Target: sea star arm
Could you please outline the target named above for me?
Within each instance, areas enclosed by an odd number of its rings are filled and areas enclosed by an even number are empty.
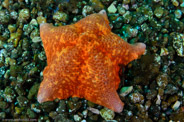
[[[83,95],[84,98],[97,104],[99,104],[117,112],[121,112],[123,109],[124,104],[120,99],[116,91],[117,87],[119,84],[120,80],[118,76],[118,72],[119,68],[118,69],[116,65],[115,67],[107,55],[106,57],[103,53],[93,50],[90,54],[89,58],[85,60],[84,64],[81,69],[83,75],[80,75],[79,77],[79,81],[81,81],[81,85],[79,87],[84,94]]]
[[[99,41],[100,45],[103,45],[101,49],[102,51],[107,53],[107,54],[111,59],[114,62],[116,62],[116,64],[122,64],[126,65],[133,60],[137,59],[137,58],[145,52],[146,45],[143,43],[136,43],[133,45],[128,43],[122,39],[122,38],[112,32],[107,35],[102,35],[101,37],[101,41]]]
[[[38,93],[37,98],[40,103],[47,101],[51,101],[57,98],[60,99],[65,99],[73,95],[78,90],[76,90],[78,83],[76,83],[77,79],[76,80],[77,77],[80,73],[80,59],[79,55],[81,55],[80,52],[77,47],[68,47],[57,53],[53,56],[55,60],[49,65],[44,69],[43,74],[44,79],[43,80],[41,83],[40,88]]]
[[[57,51],[58,52],[59,52],[64,48],[68,46],[74,46],[78,37],[76,28],[72,25],[69,25],[56,27],[51,24],[45,23],[44,23],[40,25],[40,35],[43,43],[44,49],[46,53],[47,59],[47,63],[48,65],[53,61],[53,57]]]

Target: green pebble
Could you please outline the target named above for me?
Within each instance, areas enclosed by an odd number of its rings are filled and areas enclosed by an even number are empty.
[[[26,107],[28,103],[29,102],[27,98],[23,96],[18,96],[17,99],[17,101],[20,107]]]
[[[29,108],[28,108],[26,113],[28,117],[32,119],[36,118],[36,114]]]
[[[175,17],[179,19],[180,19],[182,15],[182,11],[181,10],[177,10],[173,13],[175,13]]]
[[[33,25],[29,24],[25,24],[23,27],[23,30],[25,35],[29,35],[32,31],[34,29]]]
[[[13,10],[13,11],[10,12],[10,17],[15,20],[18,18],[18,13],[17,12]]]
[[[37,28],[35,29],[31,32],[30,38],[33,39],[35,37],[39,37],[40,36],[39,33],[39,29]]]
[[[164,12],[162,7],[157,7],[154,12],[154,13],[157,18],[161,18]]]
[[[68,15],[65,13],[60,11],[56,11],[58,12],[54,13],[53,18],[57,23],[58,21],[61,22],[67,22],[68,20]]]
[[[123,24],[123,17],[122,16],[118,17],[114,22],[113,20],[113,28],[117,28],[115,29],[120,28],[121,28]]]
[[[177,7],[179,4],[180,3],[176,0],[171,0],[173,5]]]
[[[132,16],[130,12],[131,11],[128,11],[123,15],[124,19],[124,23],[129,23],[131,21],[132,17]]]
[[[13,102],[14,99],[16,95],[14,91],[11,87],[7,86],[5,89],[4,94],[4,96],[7,102]]]
[[[18,58],[18,50],[17,49],[13,49],[11,52],[11,58],[14,59]]]
[[[22,66],[16,65],[11,65],[10,68],[10,75],[14,77],[18,77],[16,76],[22,72]]]
[[[122,87],[119,94],[121,94],[119,95],[124,97],[128,94],[133,90],[133,86],[129,86],[125,87]]]
[[[125,9],[120,5],[118,5],[117,9],[119,14],[122,15],[126,13]]]
[[[115,115],[114,111],[111,110],[107,108],[104,108],[100,110],[100,114],[102,118],[103,118],[107,121],[108,120],[113,120],[115,116]]]
[[[15,86],[15,90],[19,96],[25,95],[25,91],[24,90],[21,86],[17,85]]]
[[[23,22],[29,19],[30,18],[30,14],[29,9],[23,9],[21,10],[20,10],[19,15],[19,19],[22,23]]]
[[[176,51],[178,56],[183,57],[184,57],[184,34],[180,33],[175,33],[172,35],[170,36],[173,36],[173,47],[174,47]]]
[[[22,44],[22,49],[24,50],[28,50],[29,46],[30,46],[29,41],[27,38],[24,38]]]
[[[129,4],[131,0],[123,0],[123,4]]]
[[[49,114],[49,117],[53,118],[54,120],[55,118],[58,114],[57,112],[53,111],[52,110]]]
[[[109,20],[111,21],[115,21],[119,16],[119,14],[108,14]]]
[[[37,67],[33,67],[29,72],[30,77],[32,75],[33,75],[39,71]]]
[[[108,7],[107,11],[108,9],[108,13],[109,13],[113,14],[117,12],[117,8],[116,7],[113,3]]]
[[[59,105],[59,107],[55,110],[59,113],[64,113],[66,110],[66,104],[64,100],[60,100]]]
[[[35,96],[36,96],[36,95],[38,91],[39,85],[41,85],[37,83],[33,85],[29,91],[27,98],[30,100],[31,99]]]
[[[7,103],[3,101],[0,101],[0,109],[6,109],[7,105]]]
[[[10,33],[14,33],[16,30],[16,29],[15,25],[8,25],[8,31],[9,29]]]
[[[55,110],[55,108],[56,104],[52,101],[48,101],[48,102],[41,103],[41,108],[44,110],[42,111],[49,112],[53,110]]]
[[[90,0],[89,3],[90,5],[91,3],[92,9],[93,7],[95,11],[99,11],[104,9],[104,6],[100,0]]]
[[[15,107],[15,114],[21,114],[24,109],[23,107]]]
[[[2,119],[6,118],[6,113],[4,112],[0,112],[0,119]]]
[[[8,11],[0,10],[0,23],[4,24],[8,24],[10,20],[10,17]]]

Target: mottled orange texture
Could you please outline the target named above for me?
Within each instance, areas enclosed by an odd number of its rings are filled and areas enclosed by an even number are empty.
[[[43,72],[44,79],[41,83],[38,94],[37,98],[40,103],[47,101],[51,101],[57,98],[60,99],[65,99],[69,97],[75,97],[84,98],[90,101],[95,103],[106,107],[116,112],[122,112],[124,104],[120,99],[116,91],[118,88],[120,82],[119,73],[119,64],[127,64],[131,61],[138,58],[138,56],[143,54],[146,46],[142,43],[138,43],[134,45],[130,45],[117,35],[111,32],[108,19],[105,10],[101,11],[101,12],[87,16],[87,17],[74,24],[70,25],[55,27],[53,25],[45,23],[40,26],[40,33],[44,48],[46,53],[47,59],[47,65]]]

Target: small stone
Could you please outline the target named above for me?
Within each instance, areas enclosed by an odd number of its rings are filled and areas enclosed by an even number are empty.
[[[131,11],[128,11],[123,15],[124,19],[125,22],[123,23],[129,23],[131,21],[132,17],[131,13],[129,12]]]
[[[13,10],[13,11],[10,12],[10,17],[15,20],[18,18],[18,13],[17,12]]]
[[[161,106],[164,111],[167,110],[168,106],[168,103],[164,101],[163,100]]]
[[[15,114],[21,114],[24,108],[22,107],[15,107]]]
[[[18,77],[17,76],[22,70],[22,66],[15,65],[11,65],[10,68],[10,75],[14,77]]]
[[[60,100],[59,105],[59,107],[55,110],[59,113],[63,113],[66,112],[66,104],[64,100]]]
[[[176,51],[178,56],[184,57],[184,34],[180,33],[175,33],[170,36],[173,36],[173,47],[174,47]]]
[[[28,107],[27,111],[26,115],[27,114],[29,118],[33,119],[36,118],[36,114],[29,108]]]
[[[174,111],[178,109],[181,103],[180,101],[176,101],[172,107],[172,108]]]
[[[184,3],[183,1],[180,5],[180,7],[182,7],[183,9],[184,5]]]
[[[162,7],[157,7],[154,12],[154,13],[157,18],[161,18],[163,14],[163,12],[164,12]]]
[[[101,0],[90,0],[89,3],[91,4],[92,8],[94,8],[95,11],[99,11],[105,8],[104,7],[104,6],[101,2]]]
[[[36,18],[39,25],[43,23],[46,23],[46,18],[42,16],[39,16]]]
[[[142,94],[138,93],[133,93],[129,95],[129,97],[132,103],[143,103],[144,101],[144,96]]]
[[[46,60],[46,56],[45,51],[43,51],[38,54],[38,58],[42,61]]]
[[[25,95],[26,92],[24,90],[20,85],[16,85],[15,88],[16,93],[20,96]]]
[[[98,109],[90,107],[86,108],[93,113],[96,114],[100,114],[100,111]]]
[[[55,110],[55,106],[56,106],[53,101],[47,101],[49,102],[45,102],[41,103],[41,107],[43,111],[48,112],[53,111],[51,110]]]
[[[30,23],[30,24],[34,26],[38,26],[38,23],[36,19],[32,19]],[[38,18],[38,17],[37,16],[37,18]]]
[[[102,118],[103,118],[107,121],[108,120],[113,120],[115,116],[115,115],[114,111],[111,110],[107,108],[104,108],[100,110],[100,114]]]
[[[39,104],[31,104],[31,110],[32,110],[37,113],[40,113],[41,111],[39,106],[37,105]]]
[[[155,3],[162,1],[160,0],[153,0],[155,2],[157,2]]]
[[[61,22],[59,21],[63,22],[67,22],[68,19],[68,15],[65,13],[60,11],[56,11],[58,12],[54,13],[53,18],[56,22]]]
[[[180,3],[176,0],[171,0],[173,5],[177,7],[179,4]]]
[[[7,107],[7,103],[3,101],[0,101],[0,109],[6,109]]]
[[[168,50],[166,49],[168,48],[161,48],[160,56],[165,56],[169,54]]]
[[[119,14],[122,15],[124,15],[126,12],[124,8],[120,5],[118,5],[117,9]]]
[[[133,90],[133,86],[129,86],[121,88],[119,95],[120,93],[120,96],[124,97],[128,94]]]
[[[32,40],[32,42],[37,43],[42,41],[40,37],[34,37]]]
[[[151,105],[151,101],[149,100],[147,101],[146,101],[145,105],[145,109],[148,110],[149,109]]]
[[[22,48],[24,51],[28,50],[30,45],[29,46],[29,42],[27,38],[24,38],[22,42]]]
[[[116,13],[117,12],[117,8],[115,6],[113,2],[108,8],[109,9],[107,9],[109,13]]]
[[[27,98],[23,96],[19,96],[17,97],[17,101],[19,105],[19,106],[23,107],[27,106],[28,102],[29,102]]]
[[[88,113],[88,110],[84,110],[82,113],[83,117],[86,118]]]
[[[79,115],[75,114],[77,115],[74,115],[74,120],[77,122],[81,121],[82,119]]]
[[[92,13],[93,9],[91,6],[85,5],[82,10],[82,15],[85,16],[86,16]]]
[[[7,102],[13,102],[13,101],[16,96],[16,95],[14,91],[11,87],[7,86],[5,89],[4,93],[4,97]]]
[[[23,29],[25,35],[28,35],[33,31],[34,27],[32,24],[24,24]]]
[[[39,39],[38,37],[40,37],[38,28],[35,28],[31,33],[30,38],[33,39],[35,37],[37,37]],[[34,39],[37,40],[36,38]],[[39,41],[39,40],[38,39],[38,41]]]
[[[164,94],[167,94],[172,95],[176,93],[177,93],[179,88],[171,84],[168,84],[165,90],[164,89]]]
[[[168,83],[168,75],[165,73],[163,73],[159,75],[156,79],[158,86],[164,89],[167,85]]]
[[[30,14],[29,9],[22,9],[19,14],[19,19],[21,22],[25,22],[26,21],[30,18]]]
[[[0,23],[5,24],[7,24],[9,22],[10,18],[8,11],[5,11],[1,10],[0,13]]]
[[[9,7],[9,0],[4,0],[4,3],[3,1],[2,6],[6,8],[7,10]]]
[[[173,13],[175,13],[175,17],[179,19],[180,19],[182,15],[182,11],[181,10],[177,10]]]
[[[159,105],[161,104],[161,100],[160,95],[157,95],[157,97],[156,104]]]
[[[4,112],[0,112],[0,119],[2,119],[6,118],[6,113]]]
[[[14,59],[18,58],[18,50],[17,49],[13,49],[11,52],[11,58]]]
[[[30,100],[31,99],[35,96],[36,96],[37,92],[38,92],[39,84],[37,83],[35,83],[31,88],[29,91],[27,98]]]
[[[131,0],[123,0],[123,4],[129,4]]]
[[[49,118],[50,117],[54,119],[58,114],[57,112],[53,111],[52,110],[49,114]]]
[[[8,24],[8,30],[11,32],[9,33],[14,33],[16,31],[16,27],[15,26],[10,24],[9,26]]]

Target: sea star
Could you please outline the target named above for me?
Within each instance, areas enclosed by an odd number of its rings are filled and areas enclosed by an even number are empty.
[[[103,10],[98,13],[90,15],[74,24],[64,26],[54,27],[53,25],[45,23],[40,26],[40,33],[44,48],[46,53],[47,59],[47,65],[43,72],[44,79],[41,83],[37,97],[39,103],[47,101],[51,101],[57,98],[60,99],[65,99],[71,96],[74,97],[84,98],[90,101],[95,103],[106,107],[116,112],[122,112],[124,104],[120,99],[116,91],[118,88],[120,82],[119,73],[119,64],[127,65],[131,61],[137,58],[144,53],[146,45],[142,43],[138,43],[134,45],[129,44],[117,35],[111,32],[108,19],[105,11]]]

